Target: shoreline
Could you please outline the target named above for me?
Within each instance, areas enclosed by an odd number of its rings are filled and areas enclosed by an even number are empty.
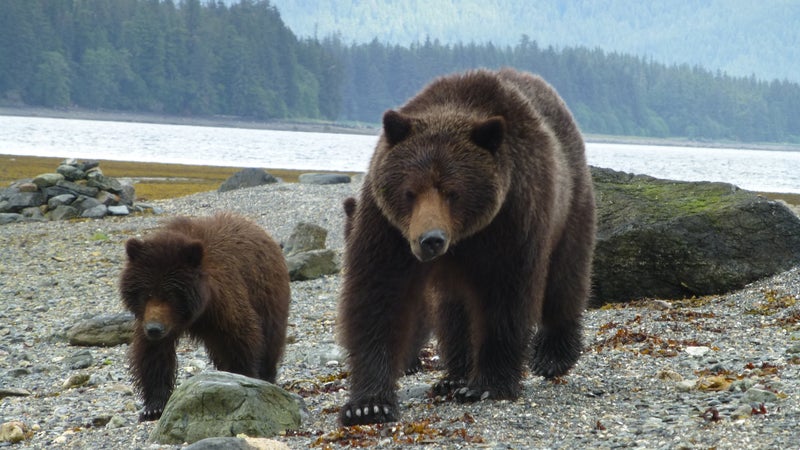
[[[282,120],[262,121],[230,116],[180,116],[154,113],[93,110],[82,108],[55,109],[39,107],[0,106],[0,116],[13,116],[123,122],[236,128],[321,133],[369,135],[378,135],[380,131],[380,123],[350,123],[304,120]],[[710,148],[722,148],[773,151],[800,151],[800,144],[763,142],[717,141],[697,141],[679,137],[664,138],[640,136],[626,136],[583,133],[586,142],[599,143]]]
[[[228,177],[245,168],[243,167],[215,166],[163,163],[155,163],[132,161],[100,160],[100,167],[107,176],[139,180],[135,183],[137,196],[147,200],[170,199],[198,193],[216,190]],[[14,155],[0,154],[0,190],[8,187],[11,183],[20,179],[31,178],[43,173],[54,172],[60,162],[68,157]],[[361,174],[357,172],[343,172],[320,169],[315,170],[282,169],[276,168],[261,168],[268,173],[288,183],[296,183],[301,173],[321,172],[346,174],[352,177]],[[753,191],[765,197],[785,203],[800,217],[800,194],[795,193]]]

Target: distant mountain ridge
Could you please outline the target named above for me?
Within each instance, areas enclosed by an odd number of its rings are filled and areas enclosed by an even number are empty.
[[[674,0],[657,2],[621,0],[402,0],[271,0],[286,24],[298,36],[323,38],[337,34],[344,43],[365,43],[375,39],[383,43],[406,45],[431,39],[445,44],[461,42],[490,43],[501,46],[516,45],[525,34],[541,46],[599,48],[607,52],[619,52],[643,57],[664,63],[697,65],[713,71],[721,71],[733,76],[753,76],[763,80],[782,79],[798,82],[800,77],[800,0],[766,0],[758,2],[747,0]]]

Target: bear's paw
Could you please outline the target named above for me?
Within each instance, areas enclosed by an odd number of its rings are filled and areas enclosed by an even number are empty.
[[[139,418],[139,422],[153,421],[157,420],[162,416],[163,412],[163,407],[158,407],[154,408],[146,408],[140,413]]]
[[[390,402],[385,402],[374,399],[368,399],[361,402],[356,402],[352,401],[343,406],[340,412],[340,423],[345,426],[393,422],[397,421],[397,405]]]

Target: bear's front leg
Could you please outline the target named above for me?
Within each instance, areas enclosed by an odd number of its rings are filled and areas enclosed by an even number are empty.
[[[410,357],[414,351],[415,332],[414,321],[414,304],[423,300],[400,287],[387,288],[386,281],[379,283],[373,277],[372,281],[361,280],[355,284],[373,295],[350,292],[345,282],[339,318],[342,342],[348,352],[350,399],[341,409],[340,422],[346,426],[359,424],[391,422],[398,420],[399,416],[396,388],[397,381],[407,368]],[[402,292],[407,295],[380,294],[369,288],[372,284],[381,284],[380,291],[394,293]],[[369,304],[365,304],[366,299],[370,299]]]
[[[339,337],[348,354],[350,399],[341,409],[339,417],[343,426],[397,421],[399,415],[396,388],[397,381],[409,366],[420,334],[419,321],[424,320],[423,285],[418,266],[408,250],[407,245],[395,231],[385,229],[350,243],[347,250],[344,276],[338,316]],[[362,236],[356,227],[352,236]]]
[[[130,366],[134,385],[143,398],[144,406],[139,416],[139,422],[158,420],[161,416],[174,386],[177,363],[176,358],[177,339],[167,339],[156,341],[149,341],[141,330],[141,326],[137,326],[134,333],[130,356]]]

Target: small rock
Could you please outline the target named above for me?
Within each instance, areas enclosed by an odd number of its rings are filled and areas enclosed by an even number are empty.
[[[774,402],[778,400],[778,397],[776,393],[766,390],[753,387],[747,390],[744,395],[743,399],[748,402],[763,403]]]
[[[282,442],[263,438],[237,437],[215,437],[202,440],[183,448],[186,450],[283,450],[289,450],[289,446]]]
[[[737,420],[746,419],[752,416],[752,407],[747,404],[742,404],[731,413],[731,420]]]
[[[678,382],[683,381],[683,377],[678,373],[669,369],[661,369],[657,374],[657,378],[661,380]]]
[[[55,188],[60,188],[64,191],[58,193],[72,193],[78,195],[83,195],[92,198],[96,196],[99,191],[97,188],[93,187],[84,186],[71,181],[66,180],[62,180],[56,184]],[[48,192],[54,188],[50,187],[52,188],[48,188]]]
[[[102,191],[97,194],[96,200],[102,204],[107,206],[107,207],[119,204],[120,200],[119,196],[111,192]]]
[[[338,273],[340,269],[336,259],[336,252],[330,249],[324,249],[322,250],[316,250],[299,253],[286,258],[286,262],[288,267],[291,281],[299,281],[315,279],[324,276]]]
[[[20,222],[24,221],[24,217],[20,214],[16,213],[0,213],[0,225],[16,222]]]
[[[42,193],[37,191],[38,192],[17,192],[8,197],[8,203],[6,206],[8,212],[18,212],[25,208],[38,206],[44,203],[44,197]]]
[[[684,380],[677,383],[676,382],[676,386],[680,391],[684,392],[688,392],[694,390],[697,382],[697,380]]]
[[[283,249],[284,254],[288,256],[307,251],[324,249],[328,231],[324,228],[314,224],[300,222],[294,228],[289,237],[284,244]]]
[[[68,205],[59,205],[53,210],[48,212],[47,215],[51,220],[68,220],[73,218],[78,217],[79,213],[78,209]]]
[[[711,350],[709,347],[705,346],[687,346],[685,350],[688,354],[694,357],[697,357],[702,356],[706,354]]]
[[[24,192],[28,193],[37,192],[39,191],[39,187],[34,183],[30,182],[26,182],[24,183],[20,183],[18,186],[19,192]]]
[[[25,397],[31,395],[30,391],[24,389],[12,388],[0,388],[0,399],[7,397]]]
[[[90,379],[90,375],[85,373],[76,374],[71,376],[61,384],[63,389],[68,389],[82,386],[86,384]]]
[[[124,417],[117,415],[113,415],[110,419],[105,426],[106,429],[113,429],[122,428],[128,426],[128,424]]]
[[[69,328],[66,333],[70,345],[81,346],[114,346],[131,342],[134,324],[134,318],[132,314],[128,313],[118,313],[120,314],[101,315],[78,323]]]
[[[86,218],[100,219],[106,216],[108,211],[107,206],[101,204],[86,210],[81,213],[81,217]]]
[[[38,189],[43,189],[49,187],[54,186],[60,181],[65,179],[64,175],[57,173],[47,173],[45,174],[41,174],[34,178],[32,182],[40,188]]]
[[[62,194],[50,198],[47,202],[47,207],[51,210],[55,209],[59,206],[64,205],[70,205],[77,197],[73,194]]]
[[[118,216],[122,216],[129,215],[130,213],[128,206],[124,205],[118,205],[114,206],[108,206],[107,210],[110,215]]]
[[[93,363],[93,357],[91,353],[88,349],[84,349],[76,352],[68,358],[65,361],[68,367],[73,370],[84,369],[90,367]]]
[[[15,421],[9,421],[11,422],[6,422],[0,425],[0,442],[8,442],[14,444],[22,441],[26,438],[27,426],[23,422]]]
[[[110,422],[112,418],[112,414],[102,414],[97,416],[96,416],[91,419],[91,423],[93,427],[104,427]]]
[[[218,192],[224,192],[232,190],[263,185],[277,182],[279,180],[262,169],[252,168],[246,168],[236,173],[230,177],[218,188]]]
[[[306,173],[299,175],[298,180],[300,183],[321,185],[336,184],[345,184],[351,182],[351,177],[343,174],[327,173]]]
[[[85,178],[85,172],[73,165],[63,164],[56,169],[56,173],[63,175],[66,180],[73,181],[80,180]]]

